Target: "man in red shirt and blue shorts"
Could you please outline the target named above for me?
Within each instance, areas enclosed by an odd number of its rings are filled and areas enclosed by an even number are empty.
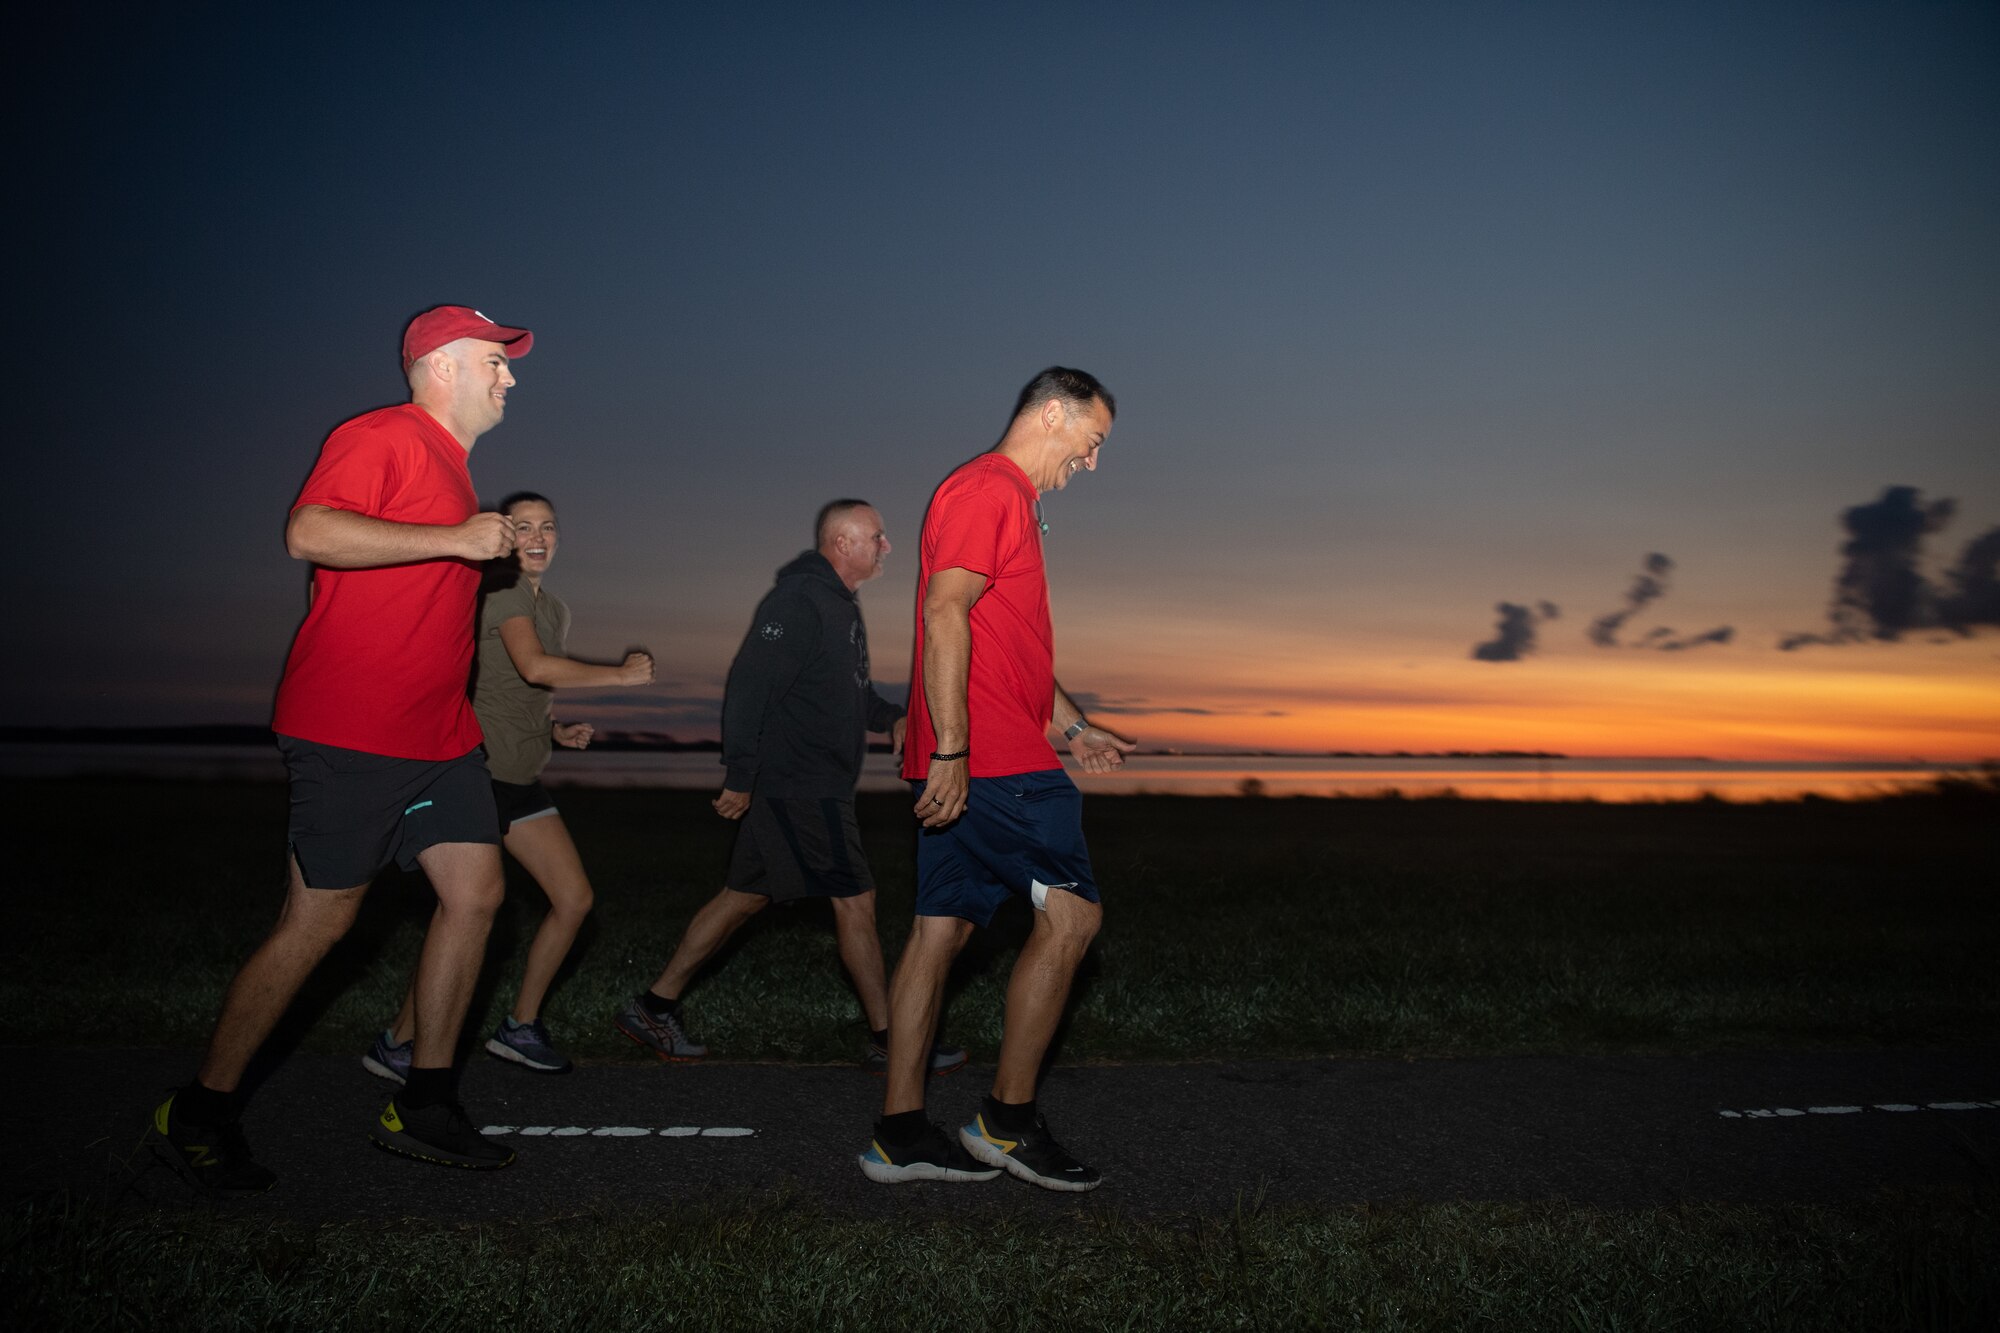
[[[533,335],[461,306],[439,306],[417,316],[405,330],[402,359],[412,401],[346,421],[329,436],[287,522],[286,549],[314,566],[310,609],[295,638],[276,699],[272,725],[290,774],[289,881],[278,923],[230,984],[199,1075],[157,1108],[152,1125],[193,1180],[215,1189],[262,1190],[276,1177],[252,1159],[238,1124],[238,1087],[245,1069],[320,960],[351,926],[370,881],[390,862],[425,872],[439,899],[415,975],[416,1029],[412,1071],[371,1130],[380,1147],[422,1160],[477,1169],[503,1168],[515,1154],[480,1135],[457,1102],[452,1062],[492,920],[504,892],[498,824],[478,726],[466,694],[481,564],[513,549],[512,523],[503,514],[479,511],[466,460],[477,438],[503,418],[512,361],[529,353]]]
[[[1115,415],[1115,400],[1092,375],[1052,366],[1022,389],[1006,434],[995,447],[952,472],[932,498],[922,531],[914,658],[903,776],[911,782],[920,819],[915,922],[890,988],[890,1043],[884,1113],[860,1168],[877,1183],[985,1180],[1005,1171],[1045,1188],[1077,1192],[1096,1188],[1100,1175],[1057,1145],[1035,1103],[1040,1066],[1063,1012],[1075,972],[1101,923],[1102,911],[1081,827],[1081,796],[1047,738],[1057,729],[1086,773],[1118,768],[1135,743],[1091,723],[1055,680],[1039,497],[1094,469]],[[1030,899],[1034,923],[1009,980],[1001,1053],[991,1094],[954,1143],[924,1115],[924,1072],[949,967],[972,933],[1013,896]]]

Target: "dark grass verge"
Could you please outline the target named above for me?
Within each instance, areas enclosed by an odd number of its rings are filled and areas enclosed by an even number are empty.
[[[1063,1060],[1627,1052],[1982,1044],[1999,1029],[2000,799],[1990,781],[1970,776],[1927,792],[1869,802],[1609,804],[1459,800],[1087,797],[1085,820],[1106,905],[1105,928],[1081,970],[1059,1049]],[[0,1002],[12,1040],[23,1044],[200,1046],[228,980],[267,930],[279,903],[287,795],[280,783],[0,782],[0,798],[31,837],[16,846],[12,926],[0,949]],[[645,1058],[610,1028],[609,1016],[656,976],[690,916],[720,885],[733,829],[712,814],[705,791],[568,789],[557,795],[597,889],[597,908],[544,1010],[558,1041],[582,1060]],[[824,902],[767,911],[744,929],[687,995],[690,1026],[723,1058],[831,1062],[858,1058],[867,1034],[840,969]],[[389,872],[370,894],[357,927],[316,973],[269,1050],[360,1051],[396,1011],[434,901],[420,878]],[[1006,979],[1032,913],[1012,904],[966,950],[949,989],[944,1036],[989,1061],[998,1047]],[[913,837],[907,797],[863,796],[857,809],[879,885],[879,925],[892,963],[910,926]],[[506,1010],[544,900],[515,866],[464,1039],[472,1051]]]
[[[13,1209],[0,1226],[0,1317],[10,1328],[117,1329],[860,1329],[974,1328],[1765,1329],[1831,1330],[1986,1329],[2000,1321],[2000,1228],[1992,1211],[1959,1197],[1892,1197],[1844,1206],[1702,1206],[1621,1211],[1543,1204],[1380,1205],[1322,1213],[1265,1214],[1243,1206],[1233,1216],[1171,1224],[1074,1213],[1049,1222],[853,1221],[781,1204],[711,1208],[676,1218],[597,1217],[502,1225],[272,1223],[217,1216],[133,1216],[61,1199]]]

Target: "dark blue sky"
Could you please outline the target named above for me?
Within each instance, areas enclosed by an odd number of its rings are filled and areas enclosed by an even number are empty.
[[[279,544],[284,510],[332,424],[399,395],[398,328],[424,305],[458,300],[537,331],[506,421],[472,456],[485,494],[529,485],[558,499],[567,541],[551,580],[577,611],[577,651],[656,650],[663,686],[599,713],[699,732],[750,607],[826,497],[873,498],[903,546],[865,598],[884,679],[904,677],[915,532],[931,486],[997,435],[1018,383],[1051,361],[1094,370],[1121,398],[1104,470],[1048,504],[1062,671],[1160,739],[1219,740],[1273,725],[1326,746],[1446,716],[1470,745],[1514,740],[1492,717],[1545,713],[1600,680],[1607,715],[1648,707],[1662,662],[1594,653],[1580,633],[1654,550],[1678,562],[1671,610],[1682,633],[1730,623],[1737,639],[1674,663],[1698,695],[1850,690],[1855,675],[1950,682],[1948,700],[1977,699],[1994,674],[1988,637],[1777,654],[1779,636],[1823,625],[1844,510],[1901,483],[1960,502],[1932,563],[2000,520],[2000,78],[2000,8],[1993,5],[1390,5],[338,7],[306,14],[224,6],[70,15],[28,52],[14,173],[24,184],[25,442],[30,617],[42,649],[7,672],[10,722],[260,720],[300,602],[303,575]],[[1564,606],[1535,661],[1467,664],[1500,599]],[[2000,709],[1972,707],[1964,726],[2000,738]]]

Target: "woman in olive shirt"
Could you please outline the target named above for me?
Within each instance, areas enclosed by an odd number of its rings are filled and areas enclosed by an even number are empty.
[[[617,667],[573,661],[566,655],[570,610],[541,583],[559,543],[553,504],[540,495],[524,492],[509,496],[498,509],[514,523],[515,555],[492,565],[481,605],[471,699],[482,729],[505,849],[530,873],[549,898],[550,908],[532,942],[513,1009],[484,1044],[490,1053],[539,1072],[567,1073],[572,1063],[555,1048],[539,1014],[545,995],[593,903],[592,889],[566,825],[538,777],[555,743],[582,750],[594,736],[590,723],[559,723],[551,715],[555,689],[645,685],[654,681],[654,665],[649,653],[631,652]],[[413,1006],[408,995],[394,1026],[377,1037],[363,1063],[372,1073],[400,1082],[409,1065],[414,1024]]]

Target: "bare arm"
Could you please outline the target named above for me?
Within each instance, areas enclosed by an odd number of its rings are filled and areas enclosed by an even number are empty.
[[[1052,718],[1052,724],[1058,732],[1065,731],[1077,721],[1085,720],[1085,716],[1080,707],[1072,701],[1057,681],[1054,687]]]
[[[1054,688],[1053,711],[1053,726],[1064,733],[1077,722],[1085,723],[1084,728],[1066,742],[1070,751],[1080,762],[1086,773],[1105,773],[1122,766],[1125,754],[1136,748],[1135,742],[1088,721],[1080,707],[1071,700],[1058,682]]]
[[[511,521],[496,512],[479,513],[457,525],[404,524],[319,505],[302,505],[292,512],[286,526],[286,546],[291,557],[338,569],[370,568],[440,558],[493,559],[514,549]]]
[[[499,635],[511,661],[523,679],[532,684],[552,688],[583,688],[650,684],[654,678],[654,665],[651,656],[643,652],[629,653],[621,664],[616,666],[586,663],[545,652],[528,616],[514,616],[500,623]]]
[[[969,749],[969,719],[967,693],[971,649],[970,610],[988,586],[986,576],[959,567],[933,572],[927,587],[922,610],[924,621],[923,671],[925,696],[938,753],[952,754]],[[925,826],[940,827],[962,816],[969,790],[969,763],[965,758],[951,761],[930,761],[927,784],[915,810]]]

